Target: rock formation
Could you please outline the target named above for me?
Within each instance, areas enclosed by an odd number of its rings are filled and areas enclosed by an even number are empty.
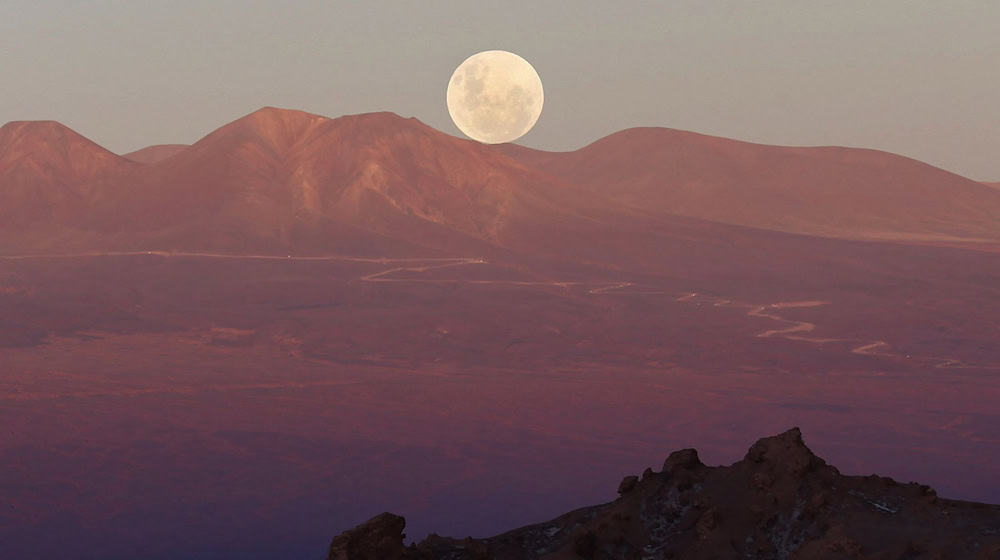
[[[619,487],[620,497],[612,502],[571,512],[548,522],[524,527],[491,538],[458,540],[432,535],[417,544],[404,545],[404,518],[385,513],[333,539],[329,560],[391,560],[624,559],[715,559],[738,558],[771,559],[1000,559],[1000,506],[940,499],[930,487],[913,483],[903,484],[881,476],[846,476],[808,450],[797,427],[779,435],[761,439],[751,447],[744,459],[727,467],[707,467],[692,448],[671,453],[659,473],[648,469],[641,477],[626,476]]]

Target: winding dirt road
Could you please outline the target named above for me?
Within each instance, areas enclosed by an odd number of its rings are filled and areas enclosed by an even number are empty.
[[[850,349],[852,354],[904,360],[912,362],[931,362],[936,369],[977,369],[1000,370],[1000,365],[967,364],[959,360],[945,357],[901,355],[887,351],[889,344],[883,340],[868,341],[848,338],[822,338],[802,335],[816,331],[817,325],[811,322],[788,319],[773,312],[781,309],[818,307],[833,304],[829,301],[815,300],[780,302],[768,304],[751,304],[690,292],[680,294],[644,288],[628,281],[610,283],[601,283],[586,292],[592,295],[670,295],[678,302],[701,304],[710,302],[713,306],[747,309],[747,316],[772,320],[788,326],[764,330],[757,334],[758,338],[776,338],[819,344],[838,342],[863,343]],[[356,280],[364,282],[407,283],[457,283],[483,285],[542,286],[566,288],[585,285],[589,283],[570,281],[535,281],[413,278],[387,278],[391,274],[399,272],[414,272],[421,273],[431,270],[452,267],[489,264],[486,259],[473,257],[433,257],[379,258],[342,255],[311,256],[275,255],[244,255],[208,252],[179,252],[152,250],[123,252],[92,252],[68,254],[0,255],[0,260],[61,259],[151,255],[164,257],[290,261],[344,261],[398,265],[409,264],[415,266],[396,266],[362,276]]]

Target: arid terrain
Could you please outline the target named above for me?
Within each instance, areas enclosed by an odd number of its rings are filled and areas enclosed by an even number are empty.
[[[670,450],[695,446],[708,465],[734,462],[757,436],[801,425],[813,450],[849,475],[873,473],[929,484],[947,498],[1000,503],[1000,321],[1000,191],[899,156],[866,150],[767,147],[658,129],[626,131],[565,155],[460,140],[387,112],[332,119],[269,107],[221,128],[190,146],[165,146],[118,157],[58,123],[11,123],[0,129],[0,447],[0,556],[7,558],[320,558],[332,536],[386,510],[407,516],[409,535],[485,536],[613,498],[621,474],[659,464]]]
[[[694,560],[724,558],[872,560],[876,559],[967,558],[990,560],[1000,556],[1000,505],[940,499],[932,488],[913,482],[903,485],[890,478],[877,476],[845,476],[807,448],[798,427],[757,441],[741,460],[728,466],[710,467],[703,464],[694,448],[671,452],[659,472],[648,467],[641,475],[626,475],[618,486],[619,500],[579,509],[553,519],[482,539],[453,539],[433,534],[419,543],[404,545],[405,518],[386,512],[332,539],[328,560],[615,560],[623,558]]]

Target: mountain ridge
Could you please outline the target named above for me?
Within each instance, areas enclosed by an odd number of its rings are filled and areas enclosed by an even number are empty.
[[[775,147],[663,128],[643,127],[616,132],[573,152],[545,152],[514,145],[487,146],[443,133],[417,120],[386,111],[332,118],[296,110],[264,107],[216,129],[189,146],[152,147],[129,154],[143,162],[115,155],[56,122],[8,123],[5,137],[18,139],[21,128],[35,130],[30,150],[10,140],[0,144],[0,189],[8,217],[1,225],[12,245],[58,250],[115,248],[196,249],[284,252],[362,251],[366,253],[410,251],[416,247],[453,253],[490,248],[521,250],[546,244],[547,253],[561,253],[581,240],[607,241],[616,231],[649,228],[675,237],[680,218],[788,233],[865,240],[964,242],[1000,241],[1000,191],[902,156],[863,149]],[[37,193],[57,192],[38,203]],[[714,235],[706,224],[697,235]]]
[[[148,164],[157,163],[175,155],[191,146],[187,144],[155,144],[128,153],[122,154],[122,157],[138,163]]]
[[[971,180],[905,156],[865,148],[776,146],[752,143],[666,128],[638,127],[613,133],[573,152],[544,152],[522,148],[500,148],[509,155],[592,191],[612,192],[625,204],[725,223],[811,235],[860,239],[907,240],[963,238],[996,240],[1000,235],[1000,195]]]
[[[76,211],[81,207],[95,203],[106,195],[108,188],[127,188],[119,183],[137,164],[107,150],[91,140],[56,121],[12,121],[0,127],[0,225],[29,228],[41,223],[50,228],[61,222],[75,223],[79,217]]]
[[[272,229],[308,228],[330,221],[371,229],[385,235],[411,235],[412,228],[447,228],[489,242],[502,237],[506,213],[520,204],[527,213],[547,204],[524,185],[542,176],[471,141],[450,137],[414,119],[405,119],[391,113],[370,113],[333,119],[298,111],[281,110],[267,107],[223,126],[168,159],[145,168],[143,200],[125,200],[122,205],[136,204],[131,213],[154,214],[150,224],[182,223],[207,208],[214,219],[244,221],[240,227],[250,227],[245,218],[262,223],[271,220]]]

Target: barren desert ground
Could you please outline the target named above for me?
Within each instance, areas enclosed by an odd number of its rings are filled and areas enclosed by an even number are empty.
[[[668,451],[697,444],[708,464],[734,461],[753,436],[801,425],[816,450],[846,471],[926,482],[948,497],[997,502],[1000,443],[996,434],[1000,328],[989,304],[1000,299],[1000,254],[982,251],[782,236],[763,250],[715,248],[730,263],[722,270],[709,259],[666,260],[651,271],[540,259],[487,258],[483,255],[386,258],[191,255],[166,253],[0,258],[0,335],[5,369],[0,390],[0,464],[4,465],[0,538],[19,556],[54,556],[70,541],[102,558],[285,554],[310,558],[332,535],[381,510],[407,515],[409,535],[418,539],[431,530],[456,536],[489,534],[611,498],[622,472],[658,465]]]

